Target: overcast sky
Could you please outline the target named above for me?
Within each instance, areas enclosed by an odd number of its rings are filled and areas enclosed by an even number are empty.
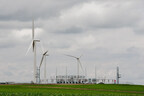
[[[45,50],[49,50],[49,55],[47,58],[47,77],[54,76],[57,68],[58,70],[58,75],[65,75],[65,70],[67,66],[68,74],[72,75],[76,74],[77,66],[76,60],[72,58],[62,55],[67,54],[78,56],[82,55],[81,59],[80,59],[84,69],[86,68],[88,77],[94,77],[95,67],[96,65],[97,74],[97,78],[116,79],[116,67],[119,66],[122,78],[120,80],[121,83],[125,83],[144,84],[144,30],[144,0],[0,0],[0,67],[0,81],[27,82],[33,80],[33,53],[31,49],[26,57],[25,54],[31,42],[32,38],[32,34],[31,30],[32,24],[32,18],[36,19],[35,20],[35,39],[41,39],[41,44],[37,42],[37,65],[39,65],[42,54],[41,45],[43,45]],[[43,70],[42,73],[42,77],[43,79]]]

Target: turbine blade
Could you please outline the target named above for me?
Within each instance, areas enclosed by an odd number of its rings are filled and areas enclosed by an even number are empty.
[[[25,56],[27,55],[32,46],[33,40],[30,44],[26,53]]]
[[[49,54],[44,55],[47,56],[49,56]]]
[[[70,55],[64,54],[64,55],[75,58],[77,59],[77,57]]]
[[[81,63],[79,59],[77,59],[83,72],[84,74],[84,71]]]
[[[32,21],[32,40],[34,40],[34,18]]]
[[[44,55],[43,55],[41,60],[39,68],[41,67],[44,57]]]

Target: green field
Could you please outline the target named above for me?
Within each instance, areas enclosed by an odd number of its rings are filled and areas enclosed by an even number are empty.
[[[35,85],[28,84],[24,85],[0,85],[0,96],[144,96],[144,86],[140,85],[122,85],[104,84],[100,84],[78,85],[45,85]]]

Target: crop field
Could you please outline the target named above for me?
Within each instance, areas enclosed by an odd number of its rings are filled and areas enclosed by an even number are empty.
[[[29,84],[24,84],[22,85],[0,85],[0,96],[144,96],[144,86],[142,85],[124,85],[104,84],[93,84],[73,85],[63,85],[55,84],[43,85],[39,85],[33,84],[35,85]]]

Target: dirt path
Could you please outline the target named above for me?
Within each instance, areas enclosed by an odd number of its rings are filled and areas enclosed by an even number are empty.
[[[67,89],[80,90],[90,90],[103,91],[107,91],[114,92],[118,92],[131,93],[135,93],[138,94],[136,93],[144,94],[144,92],[130,91],[124,91],[118,90],[114,90],[100,89],[95,89],[81,88],[77,88],[63,87],[54,87],[40,86],[28,86],[26,87],[33,88],[50,88],[63,89]]]

